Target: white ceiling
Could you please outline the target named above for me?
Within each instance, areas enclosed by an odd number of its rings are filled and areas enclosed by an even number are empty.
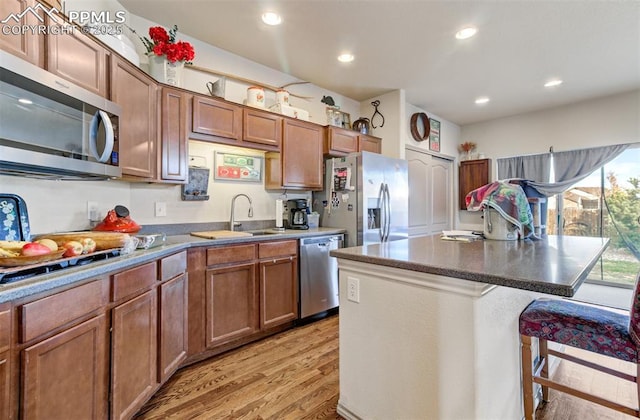
[[[640,88],[640,0],[609,1],[579,0],[554,1],[514,0],[501,1],[315,0],[213,0],[119,0],[129,12],[156,22],[168,28],[176,24],[180,32],[337,93],[361,101],[392,90],[405,89],[407,102],[461,125],[562,105]],[[283,24],[269,28],[259,20],[265,10],[275,10],[283,16]],[[469,40],[459,41],[454,38],[455,32],[469,23],[478,27],[478,34]],[[335,59],[343,50],[355,54],[355,61],[349,64],[340,63]],[[541,86],[546,80],[557,77],[565,80],[561,86],[552,89]],[[477,96],[488,96],[492,100],[484,106],[474,105]]]

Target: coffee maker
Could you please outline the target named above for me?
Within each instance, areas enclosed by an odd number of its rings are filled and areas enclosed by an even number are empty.
[[[287,220],[288,224],[288,228],[293,229],[308,229],[307,208],[307,199],[295,199],[293,200],[287,200],[287,210],[288,216]]]

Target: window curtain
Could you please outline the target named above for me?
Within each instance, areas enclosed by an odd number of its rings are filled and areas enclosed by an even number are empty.
[[[497,159],[498,171],[498,179],[509,179],[516,178],[529,180],[548,184],[551,165],[550,153],[545,154],[519,156],[508,158]]]
[[[549,189],[554,195],[566,191],[569,187],[587,177],[594,171],[612,160],[628,148],[631,144],[621,144],[619,145],[607,146],[595,148],[577,150],[553,153],[555,181]]]
[[[553,161],[555,182],[550,183],[549,178],[552,153],[544,154],[498,159],[498,179],[518,178],[528,180],[527,184],[536,189],[541,195],[550,196],[562,193],[576,183],[590,175],[591,173],[612,160],[629,147],[630,144],[615,145],[553,153]]]

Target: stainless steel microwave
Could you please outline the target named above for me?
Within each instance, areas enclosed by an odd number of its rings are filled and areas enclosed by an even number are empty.
[[[120,177],[118,138],[119,117],[121,112],[120,106],[106,99],[6,52],[0,50],[0,174],[25,176],[48,179],[107,179]]]

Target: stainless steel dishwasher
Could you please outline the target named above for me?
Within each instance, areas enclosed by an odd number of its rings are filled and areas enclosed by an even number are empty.
[[[339,303],[338,274],[337,259],[329,255],[330,250],[343,247],[344,234],[307,238],[300,239],[300,318],[305,318],[338,307]]]

